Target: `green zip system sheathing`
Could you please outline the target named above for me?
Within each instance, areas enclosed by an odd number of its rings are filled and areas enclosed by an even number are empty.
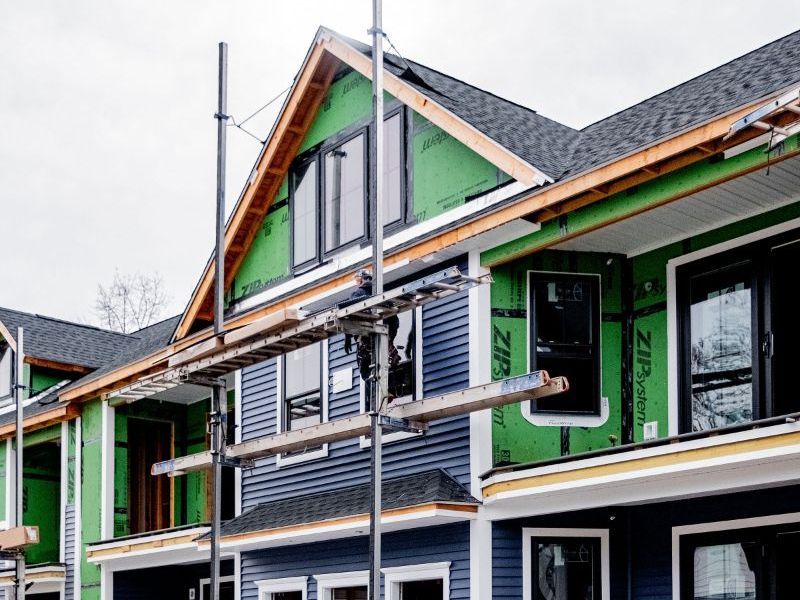
[[[412,155],[406,160],[411,172],[410,180],[413,221],[421,222],[461,205],[470,197],[496,187],[510,179],[506,174],[459,142],[447,133],[415,113],[408,111],[411,116],[406,125],[406,151]],[[269,212],[234,278],[229,299],[235,301],[256,293],[290,276],[290,218],[288,181],[284,181]],[[371,86],[369,80],[351,69],[338,78],[331,86],[300,148],[299,154],[367,126],[371,116]],[[386,99],[387,112],[393,111],[400,104],[387,93]]]
[[[87,563],[85,549],[87,544],[95,543],[101,540],[101,489],[102,467],[102,400],[96,399],[85,403],[82,407],[81,429],[82,443],[82,456],[80,484],[81,488],[81,532],[82,546],[80,571],[81,575],[81,600],[100,600],[100,567]]]
[[[601,274],[602,298],[602,394],[610,399],[610,415],[606,424],[595,429],[570,428],[569,449],[572,454],[610,446],[609,434],[621,441],[622,407],[622,364],[628,359],[621,326],[624,319],[631,318],[630,393],[632,408],[631,420],[633,441],[643,441],[643,424],[656,422],[659,438],[668,435],[667,365],[666,266],[670,259],[800,217],[799,201],[627,259],[620,255],[543,250],[492,268],[494,283],[491,290],[492,324],[492,373],[494,380],[527,371],[528,336],[526,272],[531,269]],[[735,173],[750,171],[754,165],[765,165],[763,147],[724,161],[709,160],[643,185],[636,192],[605,200],[613,206],[586,207],[567,216],[570,233],[578,225],[588,231],[606,222],[618,220],[626,209],[635,213],[648,204],[657,205],[686,191],[731,178]],[[561,455],[560,428],[536,426],[524,419],[518,406],[493,410],[493,457],[495,465],[549,459]],[[558,224],[546,223],[541,231],[483,253],[482,262],[495,265],[506,254],[513,255],[552,245],[560,235]],[[616,265],[630,269],[632,279],[627,303],[616,289],[621,275]],[[784,150],[789,153],[798,150],[795,136]],[[629,305],[627,314],[615,314]]]
[[[40,431],[45,433],[52,429],[52,436],[36,436],[41,438],[30,443],[25,437],[23,460],[23,523],[27,525],[35,525],[39,527],[40,541],[26,550],[26,562],[30,565],[59,561],[61,456],[60,443],[61,425]]]

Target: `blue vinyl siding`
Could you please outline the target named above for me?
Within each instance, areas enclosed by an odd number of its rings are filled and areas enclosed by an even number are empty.
[[[242,600],[257,600],[257,589],[253,581],[286,577],[307,576],[309,589],[308,600],[317,600],[315,574],[368,570],[368,537],[361,537],[243,553],[241,563]],[[469,598],[469,523],[449,525],[385,534],[383,538],[383,567],[390,567],[450,561],[450,600],[464,600]]]
[[[75,508],[74,504],[67,504],[65,510],[65,587],[64,600],[73,600],[75,597],[74,591],[75,559]]]
[[[359,439],[331,443],[327,458],[276,468],[276,457],[259,460],[255,469],[244,471],[242,482],[243,511],[261,502],[369,482],[369,451],[360,447]],[[467,387],[469,382],[468,296],[466,292],[423,306],[422,330],[423,389],[426,396]],[[435,422],[424,436],[386,444],[383,451],[383,475],[389,478],[436,468],[443,468],[465,485],[469,486],[469,416],[462,416]],[[277,428],[276,360],[271,360],[243,370],[242,379],[242,441],[276,433]],[[360,410],[359,381],[354,354],[345,354],[343,335],[328,340],[329,373],[349,366],[353,367],[353,386],[349,391],[329,395],[329,420],[358,414]]]

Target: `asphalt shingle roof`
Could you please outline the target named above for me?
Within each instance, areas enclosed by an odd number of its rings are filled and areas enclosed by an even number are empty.
[[[220,535],[225,536],[271,529],[306,523],[313,523],[348,516],[367,514],[370,510],[370,484],[364,484],[335,490],[263,503],[222,525]],[[479,503],[461,484],[443,470],[437,469],[407,476],[384,480],[382,488],[382,509],[388,510],[438,502],[473,504]]]
[[[19,326],[24,328],[24,352],[27,356],[95,369],[112,360],[131,342],[131,336],[94,327],[65,321],[37,314],[31,314],[0,307],[0,320],[14,337]]]

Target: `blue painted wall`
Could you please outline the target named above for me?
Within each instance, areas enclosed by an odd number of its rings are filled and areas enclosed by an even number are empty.
[[[317,600],[315,574],[368,570],[368,537],[356,538],[243,553],[241,566],[242,588],[242,600],[257,600],[256,580],[288,577],[307,576],[309,588],[308,600]],[[450,600],[461,600],[469,598],[469,523],[456,524],[392,533],[383,536],[383,567],[391,567],[447,561],[451,562],[450,583]]]
[[[261,502],[369,482],[369,449],[361,449],[358,438],[330,444],[328,458],[277,468],[275,457],[260,460],[256,468],[244,471],[242,483],[243,511]],[[423,306],[422,330],[423,344],[423,389],[426,396],[468,387],[469,373],[468,299],[466,292]],[[383,453],[384,477],[389,478],[436,468],[443,468],[465,485],[469,486],[469,416],[463,416],[435,422],[424,436],[386,444]],[[272,360],[243,370],[242,379],[242,441],[276,433],[277,429],[276,392],[276,361]],[[354,354],[345,355],[343,335],[329,340],[329,372],[348,366],[353,366],[353,385],[350,391],[329,395],[329,416],[331,420],[358,414],[360,410],[358,374]]]

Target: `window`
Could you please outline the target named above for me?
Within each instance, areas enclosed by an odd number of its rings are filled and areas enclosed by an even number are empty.
[[[0,402],[11,399],[12,391],[12,372],[13,354],[11,349],[6,342],[0,341]]]
[[[610,593],[609,543],[608,530],[594,529],[533,529],[523,528],[523,600],[608,600]]]
[[[569,392],[548,398],[531,401],[530,412],[589,414],[599,414],[600,400],[600,275],[536,272],[529,273],[530,328],[530,371],[545,370],[552,376],[565,376],[569,382]]]
[[[381,569],[384,575],[386,600],[447,600],[450,596],[449,590],[450,562],[442,562]]]
[[[306,600],[307,596],[307,576],[255,581],[258,591],[258,600]]]
[[[797,339],[800,335],[800,316],[794,308],[794,267],[800,259],[800,241],[794,232],[680,266],[676,270],[680,349],[681,420],[683,431],[703,431],[800,411],[800,400],[794,392],[793,367]]]
[[[327,419],[327,385],[323,386],[323,373],[327,373],[327,342],[323,341],[289,352],[278,359],[278,368],[281,378],[278,416],[279,424],[279,431],[291,431],[319,424]],[[295,452],[284,454],[278,457],[278,465],[318,458],[327,454],[327,444]]]
[[[367,596],[368,573],[363,571],[356,572],[334,573],[314,576],[317,582],[317,598],[320,600],[366,600]]]
[[[347,137],[339,136],[331,142],[304,155],[293,165],[290,176],[290,207],[292,226],[292,265],[297,270],[303,270],[317,264],[327,256],[367,238],[369,217],[368,202],[368,155],[369,127],[362,127],[357,130],[348,132]],[[384,226],[395,226],[404,222],[406,213],[405,160],[405,141],[402,109],[385,119],[384,136]],[[317,215],[323,215],[319,221]]]
[[[154,477],[150,475],[150,468],[155,463],[174,457],[172,443],[174,433],[172,424],[168,422],[129,418],[127,438],[128,456],[128,512],[130,535],[168,528],[172,525],[170,510],[172,499],[169,480],[165,477]]]
[[[786,600],[796,597],[796,560],[800,553],[800,524],[766,528],[760,528],[687,536],[681,543],[681,578],[683,598],[698,600]]]

